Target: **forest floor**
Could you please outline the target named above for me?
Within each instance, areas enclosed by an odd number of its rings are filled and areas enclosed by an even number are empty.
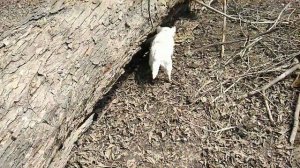
[[[148,65],[148,54],[136,58],[127,66],[125,72],[107,95],[98,104],[98,115],[90,129],[77,141],[66,167],[139,167],[272,167],[300,167],[300,152],[296,150],[300,148],[300,134],[299,130],[294,145],[289,143],[295,109],[299,92],[297,83],[293,83],[300,71],[296,71],[266,90],[265,95],[259,93],[252,96],[240,97],[245,94],[262,87],[297,63],[300,55],[293,54],[300,51],[300,2],[294,2],[283,11],[289,0],[272,0],[268,1],[260,0],[250,1],[234,0],[228,2],[227,13],[239,19],[235,20],[227,19],[226,42],[234,41],[225,45],[225,53],[221,56],[221,45],[223,29],[223,16],[194,3],[190,6],[194,17],[183,17],[176,21],[177,34],[175,39],[176,43],[173,61],[172,82],[168,82],[167,77],[161,70],[157,79],[151,81],[151,71]],[[39,0],[16,0],[10,1],[0,0],[0,34],[10,28],[21,20],[39,4]],[[279,22],[269,31],[274,23],[254,23],[257,21],[276,20],[280,14]],[[222,1],[211,3],[212,7],[222,11]],[[239,22],[241,19],[251,21],[252,23]],[[268,110],[273,119],[268,115]]]
[[[298,58],[292,54],[300,51],[300,9],[299,3],[293,3],[283,11],[274,30],[263,35],[274,23],[244,23],[227,19],[226,41],[240,41],[225,45],[225,54],[220,56],[221,46],[217,44],[222,41],[223,16],[209,10],[203,9],[201,5],[194,3],[191,7],[192,12],[197,15],[192,18],[181,18],[176,21],[177,33],[172,76],[173,82],[168,82],[167,75],[160,71],[158,78],[152,81],[147,56],[134,60],[127,68],[125,73],[101,103],[98,118],[91,127],[77,142],[73,150],[67,167],[295,167],[299,166],[299,161],[293,155],[294,147],[300,147],[299,132],[293,148],[289,141],[299,91],[291,85],[300,71],[294,73],[267,89],[265,95],[261,93],[241,99],[240,96],[262,87],[294,65]],[[246,20],[255,21],[276,20],[288,1],[241,1],[229,1],[227,13]],[[216,2],[210,5],[222,12],[222,2]],[[268,104],[273,121],[271,121],[266,105]]]

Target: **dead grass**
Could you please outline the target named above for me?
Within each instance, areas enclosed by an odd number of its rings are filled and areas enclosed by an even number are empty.
[[[222,36],[223,16],[207,10],[201,10],[202,6],[194,5],[192,9],[198,15],[197,19],[183,19],[176,21],[177,31],[173,78],[173,82],[168,84],[165,74],[160,73],[157,80],[151,81],[150,71],[147,64],[147,57],[141,59],[132,66],[133,72],[127,72],[125,80],[117,84],[117,88],[111,96],[111,101],[102,111],[103,116],[99,118],[85,134],[79,139],[68,163],[67,167],[229,167],[292,167],[293,157],[293,147],[288,142],[299,90],[292,89],[291,85],[295,77],[289,76],[266,90],[266,98],[275,123],[270,122],[267,111],[264,98],[261,94],[241,99],[237,98],[266,84],[291,67],[293,58],[290,54],[300,51],[300,16],[299,3],[293,3],[290,7],[284,12],[275,31],[265,35],[242,55],[236,56],[255,36],[268,30],[272,24],[250,24],[227,20],[226,42],[242,39],[249,39],[225,45],[225,53],[221,59],[220,55],[221,45],[205,46],[221,42]],[[287,2],[283,0],[279,1],[228,1],[227,13],[244,19],[256,21],[266,19],[274,21]],[[212,3],[213,7],[221,11],[222,3]],[[297,139],[294,147],[299,147],[300,143]],[[289,24],[280,24],[283,20]]]

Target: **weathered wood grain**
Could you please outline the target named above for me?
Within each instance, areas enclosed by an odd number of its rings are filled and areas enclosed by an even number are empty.
[[[34,14],[12,30],[4,32],[0,37],[0,163],[0,167],[64,167],[74,143],[92,122],[94,104],[109,90],[111,85],[122,74],[124,65],[130,61],[131,57],[137,50],[139,45],[153,29],[148,19],[148,1],[132,0],[102,0],[85,1],[57,0],[49,4],[49,8]],[[180,0],[151,1],[151,15],[155,27],[167,13],[171,6],[179,2]]]

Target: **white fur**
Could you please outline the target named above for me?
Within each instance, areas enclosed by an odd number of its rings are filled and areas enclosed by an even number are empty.
[[[149,62],[152,72],[152,78],[155,79],[158,73],[160,66],[162,66],[165,71],[166,71],[168,75],[169,81],[171,81],[172,61],[172,57],[174,50],[174,38],[176,30],[175,26],[171,28],[167,27],[158,27],[157,30],[157,34],[154,39],[151,46]]]

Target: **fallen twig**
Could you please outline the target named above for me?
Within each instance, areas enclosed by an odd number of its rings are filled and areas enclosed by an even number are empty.
[[[202,88],[199,88],[195,95],[195,99],[196,97],[195,101],[194,99],[192,103],[194,104],[194,103],[198,102],[201,97],[198,97],[199,93],[204,87],[212,82],[213,81],[209,80],[200,87]],[[199,98],[196,98],[197,97]]]
[[[291,144],[294,144],[294,139],[295,141],[296,134],[298,130],[299,125],[299,121],[300,105],[300,94],[299,92],[298,99],[295,112],[294,115],[294,120],[293,127],[290,138],[289,140]]]
[[[278,25],[279,19],[280,19],[282,14],[283,14],[283,10],[284,12],[290,4],[292,2],[290,2],[282,9],[277,18],[274,22],[272,26],[266,31],[260,34],[253,39],[253,40],[254,41],[249,44],[237,54],[231,58],[225,63],[226,65],[232,60],[238,56],[243,57],[245,55],[246,51],[250,49],[252,47],[263,38],[263,36],[272,32],[275,30],[277,23]]]
[[[242,57],[245,55],[246,51],[250,49],[252,47],[258,42],[261,40],[262,40],[263,37],[256,37],[258,38],[254,38],[252,42],[245,46],[240,52],[236,54],[227,61],[226,61],[225,65],[229,64],[231,61],[232,60],[239,56]]]
[[[217,84],[218,85],[213,86],[206,90],[202,92],[200,92],[201,89],[208,84],[209,84],[213,81],[209,81],[203,85],[202,86],[196,93],[195,96],[196,99],[193,101],[194,103],[198,101],[202,97],[199,97],[197,96],[201,94],[202,96],[211,91],[233,80],[236,80],[235,84],[236,82],[240,80],[246,78],[250,76],[256,76],[265,73],[275,72],[280,71],[284,71],[282,70],[288,67],[288,65],[277,66],[281,64],[290,60],[291,60],[297,56],[300,55],[300,50],[299,52],[293,53],[289,55],[285,56],[287,58],[271,66],[267,64],[263,65],[265,67],[269,67],[264,70],[256,71],[252,72],[248,72],[248,71],[241,75],[239,75],[229,78],[224,81]],[[244,98],[250,96],[249,94],[246,94],[239,97],[237,98],[239,99]],[[227,92],[234,84],[225,90],[223,94]],[[217,97],[213,102],[220,98],[221,97]],[[293,63],[292,65],[298,65],[294,63]],[[259,92],[258,90],[257,94]],[[255,92],[254,94],[256,94]]]
[[[275,56],[275,58],[279,56],[274,52],[275,51],[263,42],[259,41],[260,44],[268,50],[270,51],[273,56]]]
[[[241,77],[238,79],[226,89],[224,90],[222,94],[216,97],[212,102],[213,103],[226,94],[226,92],[227,92],[233,87],[242,79],[244,78],[242,77]]]
[[[250,43],[243,49],[237,54],[231,58],[225,63],[226,65],[232,60],[238,56],[242,57],[245,55],[246,51],[250,49],[252,47],[263,38],[261,37],[272,32],[276,29],[277,24],[278,24],[281,17],[284,11],[287,9],[291,2],[287,3],[285,6],[281,11],[275,21],[269,22],[267,23],[273,23],[273,25],[265,32],[259,34],[258,36],[254,37],[253,42]],[[200,1],[196,0],[194,0],[198,3],[206,7],[211,10],[220,14],[224,16],[223,32],[223,36],[222,43],[219,43],[219,45],[222,45],[221,56],[223,56],[224,52],[225,33],[224,28],[225,30],[226,24],[226,17],[230,19],[236,20],[240,20],[242,22],[253,23],[255,23],[250,21],[238,18],[233,17],[217,10],[206,4]],[[226,4],[226,0],[224,0],[224,11],[226,12],[225,8]],[[196,50],[196,51],[200,50],[200,49]],[[242,41],[244,41],[243,39]],[[204,48],[200,48],[202,49]]]
[[[272,123],[274,123],[274,119],[273,119],[271,111],[269,105],[268,100],[265,93],[265,90],[262,91],[264,100],[267,110],[269,118]]]
[[[245,23],[260,24],[269,24],[278,22],[277,18],[275,21],[270,21],[270,20],[259,22],[246,20],[246,19],[237,18],[222,12],[206,4],[198,0],[193,0],[196,2],[206,7],[206,8],[211,10],[228,18],[232,20],[237,20]],[[284,23],[286,22],[281,22]],[[288,4],[290,4],[289,2]]]
[[[207,3],[205,3],[209,6],[216,0],[211,0]],[[204,10],[207,8],[205,7],[200,8],[203,10]]]
[[[291,0],[288,4],[287,3],[283,9],[282,9],[274,23],[267,31],[267,32],[270,31],[276,27],[279,21],[279,20],[281,17],[283,13],[288,7],[291,3]]]
[[[197,52],[210,47],[213,47],[221,45],[230,44],[236,43],[244,41],[247,41],[248,39],[248,42],[253,41],[257,38],[264,35],[268,34],[276,30],[276,29],[275,27],[272,31],[266,32],[261,33],[254,37],[252,40],[247,38],[235,40],[232,41],[220,42],[215,43],[206,45],[200,48],[198,48],[193,52]]]
[[[278,66],[284,63],[292,61],[296,57],[299,55],[300,55],[300,51],[298,52],[296,52],[289,55],[287,55],[275,56],[277,57],[272,60],[274,61],[272,62],[277,61],[282,58],[285,57],[284,59],[274,64],[274,63],[271,64],[273,65],[269,65],[272,63],[267,64],[263,64],[259,66],[253,68],[269,67],[267,68],[266,69],[266,70],[259,71],[257,72],[269,71],[271,69],[284,69],[292,65],[292,66],[297,64],[299,62],[295,63],[294,61],[291,65],[286,65]]]
[[[217,46],[226,44],[230,44],[237,43],[242,41],[246,41],[248,39],[241,39],[237,40],[223,42],[220,42],[212,44],[209,44],[195,50],[195,52],[201,51],[202,50],[206,48]]]
[[[181,119],[181,120],[194,126],[202,129],[205,131],[215,133],[217,133],[225,131],[236,128],[238,126],[233,126],[222,128],[218,130],[210,130],[193,123],[193,122],[185,120],[186,119]]]
[[[239,97],[238,99],[245,98],[249,96],[251,96],[263,91],[264,91],[276,83],[283,79],[290,74],[296,70],[300,68],[300,64],[297,64],[295,65],[291,68],[287,70],[282,74],[273,80],[271,81],[266,85],[261,88],[250,92],[246,94]]]
[[[207,131],[210,132],[217,133],[225,131],[236,128],[236,126],[232,126],[224,128],[217,130],[210,130],[206,129],[203,127],[201,127],[202,129]]]
[[[225,41],[226,35],[225,37],[226,27],[226,18],[224,15],[223,24],[223,28],[222,39],[222,43],[226,42]],[[227,0],[223,0],[223,11],[226,15],[227,7]],[[222,45],[221,48],[221,57],[225,56],[224,55],[225,49],[225,45]]]

